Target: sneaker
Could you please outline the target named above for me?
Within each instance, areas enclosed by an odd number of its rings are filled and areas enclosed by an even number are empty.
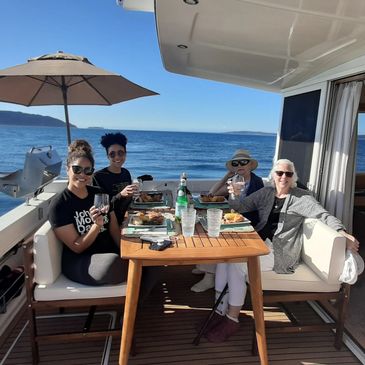
[[[226,341],[229,337],[237,333],[240,327],[240,323],[238,323],[230,319],[226,316],[225,316],[223,320],[217,325],[205,334],[206,339],[207,338],[209,342],[218,343]]]
[[[191,291],[196,292],[203,292],[207,290],[211,289],[215,287],[215,274],[209,273],[205,273],[205,274],[202,280],[195,284],[191,287]]]
[[[225,317],[225,316],[219,314],[215,312],[214,312],[213,316],[209,322],[208,323],[203,333],[204,334],[211,330],[212,329],[220,323]],[[205,322],[206,318],[204,318],[204,320],[200,322],[196,325],[196,330],[198,334],[200,330],[201,329]]]

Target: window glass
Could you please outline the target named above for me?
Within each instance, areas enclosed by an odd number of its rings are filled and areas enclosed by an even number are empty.
[[[307,93],[286,97],[284,101],[280,138],[279,158],[285,158],[294,162],[298,173],[299,183],[305,186],[309,180],[315,135],[316,133],[317,121],[321,90],[316,90]]]
[[[281,139],[285,141],[310,142],[314,141],[316,129],[320,96],[320,90],[310,92],[285,98],[282,118]]]

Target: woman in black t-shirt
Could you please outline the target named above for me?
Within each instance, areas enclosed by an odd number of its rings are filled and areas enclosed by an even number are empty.
[[[94,169],[94,161],[90,145],[86,141],[76,140],[69,147],[67,162],[67,172],[69,179],[67,188],[53,200],[50,209],[49,219],[56,235],[64,244],[62,259],[62,273],[71,280],[88,285],[116,284],[126,280],[128,261],[120,259],[120,231],[115,214],[112,209],[104,217],[94,206],[94,195],[101,189],[90,186]]]
[[[126,149],[127,139],[123,133],[107,133],[101,137],[101,145],[105,148],[107,156],[109,160],[109,166],[97,171],[94,176],[93,184],[100,187],[105,193],[109,194],[110,199],[114,209],[119,225],[121,225],[134,193],[137,191],[136,185],[132,184],[131,174],[128,170],[122,167],[126,159]]]

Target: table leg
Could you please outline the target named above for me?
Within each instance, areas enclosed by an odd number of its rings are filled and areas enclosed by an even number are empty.
[[[127,365],[133,337],[135,320],[138,302],[140,286],[141,279],[142,267],[141,263],[137,260],[130,260],[129,265],[126,296],[124,311],[123,323],[121,341],[119,359],[119,365]]]
[[[261,275],[259,257],[249,257],[248,260],[248,271],[249,275],[250,289],[253,311],[255,323],[256,333],[256,337],[260,359],[261,365],[268,365],[268,360],[266,340],[265,329],[263,306],[263,301],[261,279]]]

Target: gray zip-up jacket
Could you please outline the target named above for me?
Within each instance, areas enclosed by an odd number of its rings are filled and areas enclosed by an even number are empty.
[[[286,198],[279,217],[278,227],[272,239],[274,254],[274,271],[278,273],[293,273],[298,265],[300,260],[302,245],[302,224],[305,218],[315,218],[320,220],[337,231],[345,229],[341,222],[322,207],[318,201],[314,199],[308,191],[298,188],[292,188]],[[233,204],[232,207],[241,213],[257,210],[259,215],[259,221],[255,228],[258,232],[264,227],[267,221],[274,204],[276,189],[273,187],[265,187]]]

